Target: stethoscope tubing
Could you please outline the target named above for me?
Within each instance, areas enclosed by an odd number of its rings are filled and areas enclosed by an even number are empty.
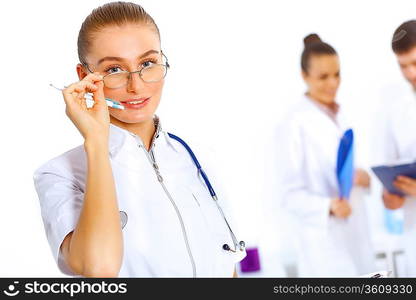
[[[221,207],[218,203],[218,199],[216,194],[209,180],[207,175],[203,169],[196,156],[188,144],[183,140],[177,136],[171,133],[167,133],[169,137],[177,141],[186,149],[194,163],[199,173],[202,177],[208,189],[210,194],[222,216],[228,228],[234,244],[235,248],[235,252],[238,246],[240,250],[244,250],[245,245],[242,240],[239,244],[235,235],[232,230],[230,224],[229,224]]]

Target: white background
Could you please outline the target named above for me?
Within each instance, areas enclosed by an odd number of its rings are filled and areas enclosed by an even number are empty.
[[[278,122],[290,103],[296,100],[305,90],[300,74],[300,56],[305,35],[315,32],[337,49],[341,60],[342,83],[337,99],[348,111],[359,133],[360,150],[365,159],[369,158],[372,132],[369,127],[384,90],[393,95],[397,89],[407,89],[389,45],[395,28],[404,21],[415,18],[416,1],[212,1],[164,1],[148,0],[138,2],[154,17],[161,31],[163,48],[171,64],[159,112],[163,128],[186,138],[198,138],[217,151],[241,233],[249,245],[258,245],[263,236],[268,236],[262,247],[272,249],[271,240],[281,240],[273,248],[284,265],[290,258],[290,252],[284,242],[285,233],[284,218],[273,212],[281,226],[267,226],[261,208],[265,178],[264,167],[267,163],[265,145],[274,125]],[[93,8],[108,1],[74,1],[2,1],[0,5],[1,51],[1,95],[3,103],[0,120],[2,141],[0,150],[1,186],[0,209],[0,276],[21,277],[27,276],[42,277],[63,276],[56,267],[44,233],[37,195],[34,189],[32,177],[33,171],[44,162],[82,143],[82,138],[64,113],[64,104],[61,94],[47,85],[51,82],[61,86],[77,80],[75,69],[77,62],[76,40],[81,23]],[[377,237],[383,229],[381,218],[381,204],[375,193],[369,199],[373,237]],[[283,276],[282,271],[277,268],[268,275]]]

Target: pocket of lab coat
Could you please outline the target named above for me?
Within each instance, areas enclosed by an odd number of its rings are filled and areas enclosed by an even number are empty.
[[[203,193],[199,190],[191,189],[192,195],[199,206],[205,221],[212,235],[212,239],[215,243],[214,247],[216,255],[215,267],[217,276],[222,277],[229,277],[233,275],[235,264],[240,261],[246,256],[246,252],[238,250],[235,252],[224,250],[222,245],[228,244],[230,248],[234,250],[234,243],[227,225],[215,202],[207,192]],[[226,214],[227,222],[229,220]],[[232,229],[232,224],[230,224],[230,225]]]
[[[220,240],[226,243],[233,243],[227,226],[224,219],[221,214],[215,202],[209,194],[206,195],[200,191],[192,187],[190,190],[195,201],[198,205],[201,213],[210,231],[215,238]]]

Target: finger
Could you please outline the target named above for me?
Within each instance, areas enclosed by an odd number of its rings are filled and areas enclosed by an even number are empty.
[[[414,183],[412,182],[411,182],[405,181],[407,182],[402,182],[398,183],[399,185],[405,188],[410,188],[414,187]]]
[[[400,181],[396,181],[392,183],[394,184],[393,185],[397,188],[401,190],[407,186],[406,183],[404,183]]]
[[[404,198],[400,196],[395,194],[390,194],[390,192],[386,198],[386,200],[391,201],[402,201]],[[396,186],[399,190],[403,191],[402,187]]]
[[[63,90],[64,95],[70,95],[75,92],[88,91],[93,91],[97,88],[95,84],[89,81],[81,81],[74,83],[69,86]]]
[[[76,88],[76,92],[73,93],[74,96],[77,91],[79,93],[75,96],[77,100],[77,102],[81,101],[85,102],[87,98],[90,98],[90,96],[87,97],[87,93],[93,92],[98,88],[95,85],[93,86],[88,87],[85,89],[80,88],[79,90],[77,89]]]
[[[412,178],[405,176],[399,176],[398,175],[397,180],[402,182],[416,185],[416,180]]]
[[[95,84],[97,87],[98,88],[94,91],[93,92],[93,98],[95,102],[96,105],[97,103],[97,108],[104,107],[106,107],[108,110],[107,105],[107,104],[105,100],[104,89],[103,91],[104,84],[101,80],[100,82],[96,82]]]
[[[402,185],[404,183],[400,180],[395,180],[394,182],[393,180],[393,185],[396,186]]]
[[[95,83],[103,80],[103,76],[97,72],[94,72],[89,74],[80,81],[84,81],[92,83]]]
[[[65,96],[66,104],[68,105],[72,105],[72,102],[77,102],[75,103],[80,104],[84,102],[83,98],[85,97],[85,93],[88,91],[89,92],[94,91],[98,88],[93,84],[88,82],[80,82],[78,83],[70,86],[66,92],[65,90],[64,98]],[[70,99],[74,100],[76,101],[70,101],[72,100]]]
[[[83,82],[79,82],[75,87],[74,85],[73,89],[76,92],[91,92],[96,90],[97,89],[97,85],[87,81]]]
[[[62,90],[62,95],[63,93],[64,100],[67,106],[70,105],[70,100],[74,97],[73,92],[74,94],[74,90],[78,82],[70,84],[68,87],[67,87]]]
[[[74,92],[75,88],[79,85],[80,81],[78,82],[76,82],[71,84],[62,90],[63,94],[66,95],[70,95]]]
[[[384,189],[383,194],[383,198],[389,199],[393,197],[393,198],[399,196],[395,194],[389,192],[388,190]],[[394,183],[393,184],[394,186]]]
[[[402,185],[397,188],[405,194],[410,195],[412,192],[412,188],[407,185]]]
[[[74,95],[74,99],[78,106],[80,106],[84,109],[86,108],[85,103],[85,89],[79,87],[75,89],[75,91],[71,94]]]
[[[77,99],[78,104],[85,110],[87,110],[88,109],[86,104],[85,93],[83,92],[78,94],[76,99]]]
[[[343,206],[343,208],[344,212],[348,212],[350,209],[350,207],[348,203],[345,203]]]

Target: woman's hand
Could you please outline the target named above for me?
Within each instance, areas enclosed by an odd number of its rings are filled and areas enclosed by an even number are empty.
[[[403,176],[398,176],[394,182],[394,186],[407,195],[410,196],[416,197],[416,179],[413,179],[409,177]]]
[[[351,207],[348,201],[344,199],[343,199],[336,198],[331,200],[330,209],[330,213],[336,217],[339,218],[347,218],[351,213],[352,212]]]
[[[81,133],[85,140],[99,140],[100,142],[104,142],[108,141],[110,119],[108,109],[103,90],[103,85],[102,76],[97,73],[91,73],[80,81],[72,84],[62,91],[66,105],[66,114],[71,120]],[[93,93],[94,103],[93,107],[87,108],[86,102],[83,95],[89,92]]]
[[[358,169],[355,171],[354,180],[354,185],[362,187],[367,188],[370,186],[370,181],[371,181],[370,177],[366,171],[362,169]]]
[[[387,190],[383,190],[383,194],[382,196],[385,207],[389,209],[397,209],[402,207],[405,201],[405,198],[394,194],[389,193]]]

